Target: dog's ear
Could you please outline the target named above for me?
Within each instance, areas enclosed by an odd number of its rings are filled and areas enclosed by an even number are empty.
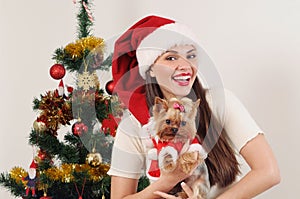
[[[199,107],[201,100],[202,99],[196,99],[198,100],[193,103],[193,108],[196,109]]]
[[[194,102],[192,102],[191,111],[188,113],[189,117],[194,118],[196,117],[198,110],[201,100],[199,99]]]
[[[154,117],[158,116],[158,115],[162,110],[167,111],[168,107],[168,104],[166,100],[162,99],[159,97],[155,97],[154,105],[153,110],[153,115]]]

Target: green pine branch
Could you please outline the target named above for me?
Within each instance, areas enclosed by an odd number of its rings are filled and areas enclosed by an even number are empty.
[[[91,34],[91,27],[93,26],[93,22],[90,20],[87,12],[83,4],[84,1],[86,5],[87,5],[90,10],[91,6],[91,3],[87,0],[81,0],[80,3],[80,10],[77,16],[78,24],[78,37],[79,39],[85,37],[90,36]]]

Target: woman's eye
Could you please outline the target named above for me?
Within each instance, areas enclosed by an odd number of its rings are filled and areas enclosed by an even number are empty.
[[[187,55],[187,59],[192,59],[196,58],[196,55],[194,54],[189,54],[191,55]]]
[[[170,120],[168,118],[166,121],[166,124],[170,124]]]
[[[168,56],[167,55],[166,60],[171,61],[177,60],[178,59],[174,56]]]

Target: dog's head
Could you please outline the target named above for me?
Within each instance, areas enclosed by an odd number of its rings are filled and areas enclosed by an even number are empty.
[[[153,111],[153,115],[155,122],[155,129],[160,140],[167,141],[175,140],[176,141],[183,141],[190,140],[194,138],[196,134],[196,129],[195,120],[197,112],[198,107],[200,102],[200,98],[195,102],[188,98],[183,98],[180,100],[173,98],[167,101],[156,96]]]

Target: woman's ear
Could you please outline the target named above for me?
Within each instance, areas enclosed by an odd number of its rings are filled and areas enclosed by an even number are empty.
[[[152,69],[152,66],[151,66],[149,71],[149,75],[152,77],[155,77],[155,75]]]

